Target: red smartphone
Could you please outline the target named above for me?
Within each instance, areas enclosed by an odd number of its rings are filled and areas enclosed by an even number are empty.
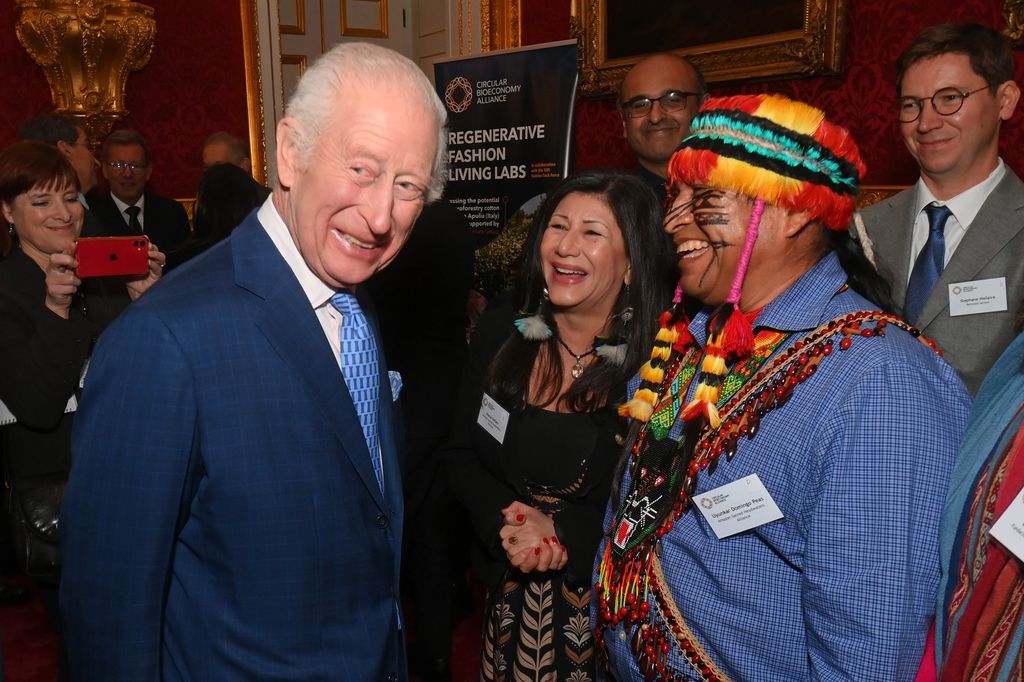
[[[133,275],[141,275],[148,272],[148,239],[141,235],[131,236],[83,238],[77,241],[75,256],[78,262],[77,274],[80,278]]]

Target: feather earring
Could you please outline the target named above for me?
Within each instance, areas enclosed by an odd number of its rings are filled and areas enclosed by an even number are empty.
[[[628,327],[633,315],[633,307],[626,307],[615,316],[621,323],[621,330],[614,338],[619,342],[611,343],[611,339],[600,337],[595,345],[597,356],[610,364],[620,366],[624,364],[628,348]],[[626,284],[627,293],[629,288]]]
[[[553,334],[552,330],[542,313],[548,301],[548,291],[546,287],[542,290],[542,300],[536,311],[532,314],[524,310],[519,310],[519,317],[513,322],[516,328],[524,339],[532,341],[542,341],[550,338]]]

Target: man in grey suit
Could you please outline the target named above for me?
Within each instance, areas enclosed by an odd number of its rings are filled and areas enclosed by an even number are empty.
[[[1009,42],[995,30],[973,24],[944,24],[925,28],[898,59],[896,112],[905,144],[920,166],[920,179],[914,186],[864,211],[863,218],[876,253],[879,270],[892,286],[893,299],[903,307],[904,317],[937,343],[947,361],[956,369],[972,393],[977,391],[992,364],[1014,337],[1014,319],[1024,293],[1024,183],[998,156],[1000,125],[1014,114],[1021,92],[1014,78],[1015,66]]]

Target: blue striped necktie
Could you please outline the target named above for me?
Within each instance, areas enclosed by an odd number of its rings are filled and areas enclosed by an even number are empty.
[[[929,224],[929,234],[926,242],[915,262],[908,285],[904,309],[904,318],[913,325],[922,311],[944,268],[945,254],[945,244],[944,231],[947,220],[953,214],[947,206],[932,203],[925,207]]]
[[[343,314],[341,330],[341,359],[343,375],[358,416],[370,455],[375,475],[379,486],[383,491],[383,479],[377,420],[379,389],[378,355],[375,337],[355,296],[351,292],[343,291],[335,294],[331,299],[332,305]]]

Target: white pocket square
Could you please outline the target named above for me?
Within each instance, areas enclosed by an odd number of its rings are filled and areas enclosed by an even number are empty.
[[[389,369],[388,374],[392,398],[393,402],[398,400],[402,387],[402,379],[400,373],[396,371],[390,371]]]

